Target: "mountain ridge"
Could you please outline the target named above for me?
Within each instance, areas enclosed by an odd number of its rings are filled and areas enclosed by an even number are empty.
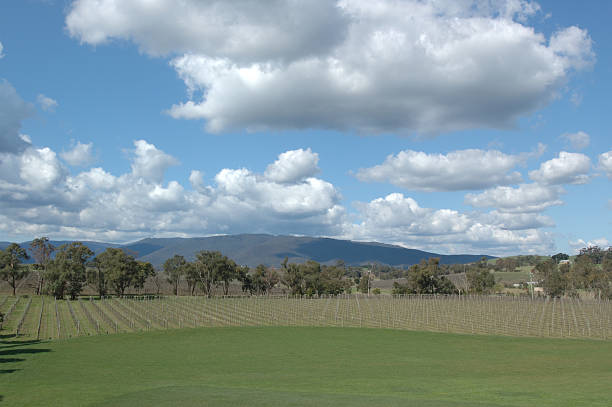
[[[213,250],[221,252],[239,264],[254,267],[260,264],[278,267],[286,256],[290,262],[301,263],[311,259],[323,264],[332,264],[341,259],[348,265],[361,265],[371,263],[378,263],[398,267],[406,267],[431,257],[439,257],[442,264],[469,263],[476,261],[483,257],[494,258],[493,256],[464,254],[447,255],[406,248],[400,246],[376,242],[361,242],[320,237],[256,234],[238,234],[204,237],[182,238],[147,238],[125,244],[120,244],[91,241],[83,241],[96,255],[109,247],[121,248],[139,260],[151,262],[158,269],[162,267],[164,261],[176,254],[184,256],[188,260],[194,260],[196,252],[203,250]],[[72,241],[50,241],[55,247]],[[9,243],[0,241],[0,249],[4,249]],[[22,242],[21,247],[28,248],[30,242]]]

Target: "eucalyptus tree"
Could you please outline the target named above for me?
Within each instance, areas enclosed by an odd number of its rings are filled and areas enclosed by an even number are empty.
[[[138,283],[140,268],[139,263],[130,255],[120,248],[108,248],[98,255],[93,262],[98,272],[98,287],[102,287],[111,286],[116,294],[122,296],[127,288]],[[104,295],[103,291],[99,288],[99,294]]]
[[[81,242],[74,242],[60,246],[54,259],[49,262],[48,268],[47,285],[50,292],[58,298],[62,298],[67,292],[73,300],[80,294],[87,279],[86,269],[90,258],[94,255],[93,251]]]
[[[212,294],[213,287],[217,285],[220,280],[221,270],[224,266],[223,263],[228,259],[217,251],[201,251],[196,254],[196,259],[194,262],[194,268],[200,285],[205,294],[210,297]]]
[[[252,287],[254,292],[258,294],[266,294],[280,282],[280,278],[276,270],[273,269],[262,264],[257,266],[251,278],[252,278]]]
[[[152,264],[148,262],[137,261],[137,265],[138,269],[132,283],[133,288],[140,290],[144,289],[144,286],[147,279],[156,277],[157,274]]]
[[[184,274],[185,270],[185,266],[187,262],[183,256],[179,255],[175,255],[171,258],[167,259],[164,263],[163,268],[166,275],[167,280],[173,287],[174,294],[178,296],[179,286],[181,278]]]
[[[35,238],[30,244],[30,248],[29,249],[37,265],[39,278],[36,290],[37,295],[41,293],[44,285],[46,271],[52,254],[55,249],[55,245],[51,244],[48,237]]]
[[[16,296],[16,289],[18,282],[27,276],[29,272],[28,268],[21,264],[29,258],[25,249],[15,243],[11,243],[4,251],[0,252],[0,278],[8,282],[12,288],[13,296]]]

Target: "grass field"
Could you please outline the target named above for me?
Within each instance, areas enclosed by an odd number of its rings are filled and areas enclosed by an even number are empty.
[[[514,283],[518,283],[530,281],[529,271],[504,272],[499,272],[495,271],[497,272],[493,272],[496,282],[507,283],[513,284]]]
[[[36,343],[2,340],[0,347],[0,395],[4,406],[328,406],[424,406],[428,407],[491,406],[611,406],[612,400],[612,342],[603,341],[500,337],[417,332],[380,329],[284,327],[235,327],[184,329],[86,337]]]

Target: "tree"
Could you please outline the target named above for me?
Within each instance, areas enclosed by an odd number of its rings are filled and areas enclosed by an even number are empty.
[[[249,271],[250,271],[248,266],[244,265],[239,267],[237,271],[238,273],[238,279],[242,284],[241,288],[244,293],[249,292],[250,294],[254,294],[255,290],[252,277]]]
[[[266,294],[275,286],[280,282],[280,278],[276,270],[269,268],[262,264],[257,266],[251,278],[251,283],[253,292],[260,294]]]
[[[607,271],[609,261],[604,254],[606,252],[601,252],[601,256],[579,255],[574,262],[572,273],[575,279],[581,282],[582,287],[591,291],[599,298],[612,296],[612,274]]]
[[[556,263],[552,258],[543,262],[538,263],[535,268],[536,274],[541,283],[545,293],[551,297],[561,297],[566,293],[567,285],[567,276],[562,273]]]
[[[218,264],[221,260],[222,256],[220,252],[210,251],[201,251],[196,254],[196,259],[194,262],[196,274],[198,278],[199,283],[203,290],[205,295],[209,297],[212,296],[212,291],[213,287],[217,282],[217,276],[216,272]]]
[[[196,259],[194,263],[199,282],[205,294],[210,297],[212,293],[213,286],[222,285],[223,289],[224,295],[228,295],[230,282],[239,276],[238,267],[234,261],[228,258],[217,251],[201,251],[196,254]]]
[[[487,269],[482,268],[476,269],[469,270],[466,274],[469,290],[470,292],[482,294],[483,293],[488,293],[494,288],[495,284],[495,280],[494,275]]]
[[[559,264],[561,260],[569,260],[570,258],[571,257],[567,254],[563,253],[558,253],[550,257],[558,264]]]
[[[351,285],[350,280],[345,278],[346,269],[344,263],[338,263],[333,266],[322,266],[321,271],[321,277],[320,279],[322,283],[324,293],[333,295],[337,295],[346,291],[350,292]]]
[[[62,298],[67,291],[73,301],[79,295],[87,279],[86,269],[89,259],[95,254],[86,246],[80,242],[75,242],[60,246],[54,260],[49,262],[48,283],[49,291],[58,298]]]
[[[144,289],[145,281],[150,277],[156,277],[156,272],[152,264],[148,262],[137,261],[137,272],[134,278],[132,285],[135,289],[140,290]]]
[[[153,277],[152,275],[152,280],[155,286],[156,290],[156,294],[159,295],[161,291],[161,286],[162,280],[159,274],[158,273],[154,273]]]
[[[368,270],[367,274],[366,272],[362,273],[360,280],[359,278],[358,291],[365,294],[369,294],[371,283],[372,277],[371,279],[371,274]]]
[[[173,257],[165,261],[163,267],[167,277],[167,281],[173,286],[173,290],[176,296],[178,296],[178,292],[180,280],[185,270],[184,267],[187,262],[183,256],[179,255],[174,255]]]
[[[482,257],[478,262],[473,264],[466,273],[469,291],[480,294],[485,293],[489,293],[495,286],[495,280],[494,275],[490,272],[487,257]],[[515,267],[516,262],[512,261],[510,264],[511,267]],[[513,260],[509,258],[508,257],[508,261]],[[506,266],[509,263],[505,263]]]
[[[16,294],[16,288],[19,281],[27,276],[29,272],[28,268],[23,266],[21,263],[29,258],[25,249],[21,248],[17,243],[11,243],[0,255],[0,278],[8,282],[12,289],[14,297]]]
[[[30,244],[30,251],[35,261],[38,266],[39,274],[39,279],[36,290],[36,295],[40,294],[43,288],[45,276],[47,269],[48,264],[51,259],[51,256],[55,248],[49,241],[48,237],[41,237],[33,240]]]
[[[192,297],[195,293],[195,291],[198,281],[198,277],[196,268],[194,263],[190,262],[186,262],[184,266],[184,273],[185,279],[187,283],[189,292]]]
[[[443,275],[439,262],[439,258],[430,258],[427,260],[423,259],[421,262],[410,267],[408,271],[408,282],[404,285],[398,283],[394,283],[393,294],[451,294],[456,292],[456,289],[452,282]]]
[[[224,294],[226,297],[229,293],[229,288],[231,281],[237,278],[238,274],[237,271],[238,267],[234,261],[230,259],[225,256],[222,256],[219,263],[217,264],[216,275],[216,279],[218,284],[222,285]]]
[[[591,246],[584,248],[580,249],[579,253],[577,257],[577,260],[582,257],[588,257],[595,264],[601,264],[603,260],[605,253],[599,246]]]
[[[305,292],[305,284],[303,272],[303,269],[294,263],[288,263],[288,258],[286,257],[281,265],[281,268],[283,272],[283,276],[282,281],[290,290],[292,295],[303,295]]]
[[[110,285],[116,294],[120,296],[124,295],[126,289],[134,284],[138,276],[139,266],[133,256],[126,254],[121,248],[108,248],[94,259],[94,263],[99,271],[100,279],[106,284]]]
[[[303,264],[299,264],[288,263],[286,257],[282,264],[282,270],[283,274],[282,281],[291,291],[292,295],[307,295],[309,296],[327,294],[337,294],[350,289],[351,284],[349,280],[344,277],[345,273],[345,269],[342,263],[332,266],[321,266],[318,262],[310,260]]]

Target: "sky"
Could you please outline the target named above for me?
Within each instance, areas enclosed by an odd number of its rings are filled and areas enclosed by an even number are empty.
[[[316,0],[302,1],[128,0],[3,0],[0,6],[0,241],[23,241],[42,236],[122,243],[149,237],[196,236],[243,233],[291,234],[382,242],[447,254],[467,253],[496,255],[572,253],[587,245],[612,245],[612,139],[609,96],[612,92],[611,3],[603,0],[590,2],[506,0]]]

